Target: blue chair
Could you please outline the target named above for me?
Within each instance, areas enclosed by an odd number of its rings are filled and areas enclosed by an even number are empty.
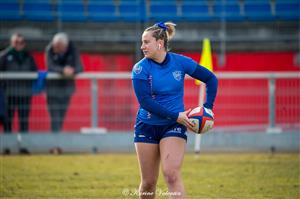
[[[299,3],[299,0],[276,0],[276,4],[279,3],[288,4],[290,4],[297,3],[295,4]]]
[[[250,21],[271,21],[275,20],[275,18],[272,14],[271,10],[271,6],[270,3],[264,3],[258,2],[260,3],[245,3],[245,14],[246,18]]]
[[[127,1],[122,0],[120,3],[119,8],[120,16],[121,20],[132,22],[140,21],[143,19],[142,15],[145,15],[145,9],[143,9],[143,4],[140,3],[140,1],[130,0],[125,0]]]
[[[81,22],[86,21],[87,18],[84,11],[84,6],[82,2],[82,1],[62,1],[58,4],[58,8],[57,12],[58,18],[62,20],[62,21],[75,22]]]
[[[115,5],[115,0],[88,0],[88,4],[95,4],[102,5],[100,4],[104,5],[103,4],[111,5]],[[137,0],[133,0],[131,1],[135,1]],[[130,1],[132,0],[128,0]]]
[[[208,4],[205,2],[187,1],[183,1],[182,8],[182,17],[184,20],[193,21],[210,21],[212,20],[212,16],[209,15],[209,11]]]
[[[287,2],[281,3],[277,2],[275,6],[275,10],[276,16],[279,20],[300,20],[300,3],[299,1],[297,2]]]
[[[36,2],[32,1],[28,2],[27,0],[24,4],[23,10],[24,12],[24,18],[28,20],[37,21],[54,21],[53,9],[51,4],[49,3],[51,2],[43,1]]]
[[[52,0],[23,0],[24,5],[25,4],[29,3],[33,4],[34,3],[44,4],[48,4],[52,5]]]
[[[240,0],[225,0],[224,3],[227,4],[238,4],[242,1]],[[222,4],[224,2],[221,0],[215,0],[213,1],[214,5]]]
[[[272,0],[244,0],[245,4],[251,3],[258,4],[262,4],[260,3],[265,4],[272,2],[270,1]]]
[[[20,10],[19,3],[12,1],[11,2],[5,1],[7,2],[1,1],[0,4],[0,20],[21,20],[22,18],[22,16],[20,14]]]
[[[88,10],[89,18],[91,21],[98,22],[116,21],[118,18],[116,15],[116,7],[112,1],[90,1],[88,5]]]
[[[179,20],[179,16],[177,14],[177,7],[176,2],[170,1],[161,1],[158,3],[151,2],[150,7],[150,12],[148,17],[150,20],[159,21],[174,21]]]
[[[224,16],[226,21],[237,22],[244,21],[245,19],[245,17],[241,15],[240,6],[238,3],[227,3],[224,5],[220,4],[216,4],[213,6],[214,14],[215,18],[219,20],[223,17],[222,16],[223,10],[224,12]]]
[[[158,4],[162,4],[169,3],[176,4],[177,0],[149,0],[152,2],[150,3]]]

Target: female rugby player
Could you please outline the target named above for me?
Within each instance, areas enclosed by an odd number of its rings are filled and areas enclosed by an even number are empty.
[[[218,81],[215,75],[211,72],[198,64],[190,58],[175,53],[169,52],[168,48],[169,42],[175,34],[175,24],[170,22],[163,23],[161,22],[147,28],[143,33],[141,50],[144,52],[144,58],[134,65],[132,72],[132,80],[134,91],[140,105],[136,120],[134,141],[140,168],[141,181],[139,189],[140,198],[155,198],[156,185],[159,173],[159,165],[161,164],[163,174],[168,187],[168,192],[172,198],[186,198],[184,187],[180,173],[181,166],[183,161],[187,138],[186,131],[193,126],[187,116],[191,109],[184,111],[183,97],[184,93],[184,78],[186,74],[205,83],[207,88],[206,100],[204,107],[212,110],[217,91]]]

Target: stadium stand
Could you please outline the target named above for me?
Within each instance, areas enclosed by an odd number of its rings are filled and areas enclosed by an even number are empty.
[[[245,15],[248,20],[253,21],[271,21],[275,19],[275,18],[272,14],[271,10],[271,6],[270,2],[267,1],[263,2],[258,2],[246,1],[245,4]]]
[[[57,14],[59,19],[63,21],[67,21],[80,22],[84,21],[87,19],[83,2],[81,1],[62,1],[58,3],[58,9]]]
[[[221,38],[220,36],[222,15],[224,10],[224,21],[226,25],[226,47],[228,51],[253,50],[275,50],[274,45],[279,50],[294,50],[298,49],[299,9],[299,0],[256,0],[252,1],[244,0],[204,0],[200,1],[188,0],[167,0],[163,1],[155,0],[71,0],[0,0],[0,49],[5,48],[7,39],[11,33],[17,30],[25,31],[28,41],[32,41],[30,47],[35,50],[42,50],[57,30],[67,32],[79,45],[81,50],[96,52],[135,52],[139,50],[136,37],[143,28],[158,21],[170,20],[176,22],[180,27],[172,45],[173,50],[186,51],[199,51],[201,47],[198,42],[204,37],[208,37],[212,40],[214,49],[219,51]],[[98,45],[90,45],[96,41]],[[237,42],[243,42],[242,46]]]
[[[226,44],[227,50],[274,50],[274,45],[280,50],[294,50],[298,48],[298,37],[300,5],[299,0],[182,0],[73,0],[0,0],[0,49],[4,48],[9,35],[16,30],[26,30],[26,36],[29,41],[34,41],[32,49],[42,50],[53,34],[59,30],[67,32],[75,41],[80,43],[81,50],[86,50],[95,52],[104,51],[114,52],[137,51],[137,33],[150,24],[159,21],[165,21],[170,20],[175,22],[183,28],[178,29],[179,33],[174,39],[173,49],[184,51],[200,50],[201,46],[197,44],[203,37],[211,37],[215,50],[219,50],[219,44],[222,39],[220,35],[221,21],[226,22]],[[98,45],[91,45],[87,42],[102,42]],[[244,41],[243,45],[238,45],[240,41]],[[254,41],[257,45],[252,45]]]
[[[179,18],[178,10],[177,5],[175,0],[171,1],[171,0],[166,1],[152,0],[154,1],[150,1],[150,7],[148,15],[149,20],[160,21],[165,21],[170,19],[170,16],[172,16],[173,21],[177,21]]]
[[[227,3],[224,5],[221,3],[215,2],[214,5],[214,15],[217,20],[220,20],[222,17],[222,12],[224,12],[224,16],[226,21],[232,21],[230,22],[237,21],[241,21],[245,20],[245,18],[242,13],[241,11],[240,4],[238,1],[235,1]]]
[[[119,5],[119,8],[120,20],[124,21],[133,22],[139,21],[143,21],[145,20],[145,16],[144,13],[146,12],[145,7],[144,5],[139,2],[130,0],[122,0]]]
[[[288,1],[280,0],[276,2],[275,9],[276,15],[279,20],[285,20],[289,21],[290,20],[294,20],[299,21],[300,17],[300,2],[298,1]]]
[[[20,5],[17,0],[14,0],[10,1],[0,1],[0,20],[20,20],[22,19],[21,14]]]
[[[236,0],[225,1],[219,0],[210,1],[206,0],[201,1],[183,0],[165,0],[167,1],[152,0],[148,1],[144,0],[110,0],[106,1],[102,0],[77,0],[73,1],[65,0],[58,1],[44,0],[35,1],[31,0],[18,1],[20,0],[0,0],[0,20],[21,20],[23,19],[31,21],[51,21],[57,18],[58,20],[75,22],[90,21],[121,21],[125,22],[157,20],[163,20],[172,19],[178,21],[182,20],[193,21],[204,21],[208,22],[214,20],[219,20],[223,10],[227,21],[241,21],[250,20],[250,21],[299,20],[299,15],[300,3],[296,0],[278,0],[274,1],[268,0],[257,0],[253,1],[247,0],[244,1]]]
[[[23,5],[24,17],[26,20],[35,21],[55,21],[54,12],[52,5],[50,1],[36,1],[30,0],[32,1],[26,0]]]
[[[109,0],[107,1],[89,1],[88,4],[88,10],[89,20],[96,22],[112,22],[117,20],[117,14],[116,7],[114,1]]]
[[[210,13],[209,9],[208,2],[204,1],[200,1],[195,3],[195,1],[184,1],[183,0],[181,9],[182,11],[182,15],[181,15],[183,20],[192,21],[205,21],[207,22],[212,21],[211,13]]]

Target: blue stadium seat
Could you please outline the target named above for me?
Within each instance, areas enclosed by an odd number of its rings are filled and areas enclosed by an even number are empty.
[[[115,6],[113,1],[90,1],[88,5],[88,8],[89,18],[91,21],[98,22],[116,21],[118,18],[116,15],[116,6]]]
[[[286,1],[288,2],[277,2],[275,6],[275,13],[278,19],[281,20],[300,20],[300,2],[293,2],[289,1],[291,2]]]
[[[137,21],[143,21],[145,13],[145,8],[144,4],[140,4],[142,3],[138,0],[121,0],[119,7],[120,16],[121,20],[132,22]]]
[[[52,6],[50,2],[46,1],[37,1],[39,2],[31,1],[25,1],[24,4],[23,8],[24,14],[25,19],[35,21],[54,21],[54,18]]]
[[[177,14],[177,6],[176,1],[172,1],[168,0],[169,1],[151,1],[150,6],[150,11],[149,16],[148,16],[150,20],[159,21],[174,21],[179,20],[179,18]]]
[[[182,17],[184,20],[195,21],[211,21],[212,19],[212,18],[209,14],[208,4],[205,2],[187,1],[183,1],[182,6]]]
[[[294,3],[299,3],[299,0],[276,0],[276,3],[285,3],[289,4]]]
[[[0,0],[0,4],[18,4],[21,2],[18,0]]]
[[[87,19],[84,10],[84,6],[82,1],[61,1],[58,5],[58,12],[57,14],[60,20],[61,19],[62,21],[77,22],[82,22],[86,20]]]
[[[221,4],[216,4],[213,6],[214,14],[215,18],[219,20],[222,18],[222,13],[224,9],[224,16],[226,21],[239,22],[245,20],[245,17],[241,15],[241,12],[239,3],[235,3],[231,2],[233,3],[226,3],[223,8],[223,5]]]
[[[176,4],[177,0],[149,0],[152,2],[150,3],[158,4],[162,4],[169,3]]]
[[[227,4],[238,4],[242,1],[240,0],[224,0],[224,3]],[[222,4],[223,2],[223,0],[215,0],[213,1],[214,5]]]
[[[31,4],[36,3],[41,3],[50,4],[51,5],[52,4],[52,0],[23,0],[23,2],[24,4],[29,3],[33,3]]]
[[[270,21],[275,20],[275,18],[272,14],[271,10],[271,6],[269,2],[265,3],[261,2],[257,3],[253,2],[249,3],[245,2],[245,15],[249,21]]]
[[[259,3],[267,4],[265,3],[269,3],[273,0],[244,0],[244,1],[246,4],[250,3],[261,4]]]
[[[18,2],[12,1],[0,1],[0,20],[21,20],[22,18],[22,16],[20,14],[20,7]]]

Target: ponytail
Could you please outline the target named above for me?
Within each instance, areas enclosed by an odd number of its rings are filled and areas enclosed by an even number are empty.
[[[164,41],[164,45],[167,52],[169,49],[169,42],[175,35],[175,28],[176,24],[172,22],[168,22],[162,23],[164,22],[159,22],[150,27],[149,27],[144,31],[151,31],[153,32],[152,35],[156,40],[160,39]]]
[[[175,28],[176,24],[171,22],[166,22],[164,23],[167,28],[166,30],[168,42],[169,41],[175,36],[175,30],[176,32]]]

